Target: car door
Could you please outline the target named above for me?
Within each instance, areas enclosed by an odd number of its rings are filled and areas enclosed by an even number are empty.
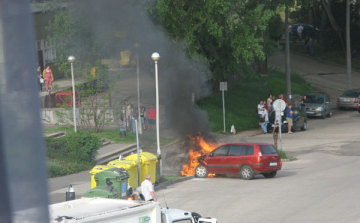
[[[226,158],[228,154],[228,151],[230,146],[228,145],[224,145],[219,147],[209,154],[207,158],[206,157],[207,169],[209,173],[225,173],[226,169]]]
[[[247,164],[253,162],[249,160],[254,153],[254,150],[252,145],[232,145],[230,146],[228,155],[226,158],[226,162],[227,164],[226,169],[227,173],[231,173],[234,174],[239,173],[240,169],[240,168],[243,164]]]

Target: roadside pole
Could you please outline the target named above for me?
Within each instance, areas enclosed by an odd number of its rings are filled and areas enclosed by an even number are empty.
[[[137,153],[138,169],[138,187],[140,187],[141,186],[140,175],[141,174],[140,169],[140,151],[139,144],[138,129],[138,124],[136,119],[135,121],[136,136],[137,146]]]
[[[220,82],[220,89],[222,92],[223,109],[223,116],[224,128],[224,132],[226,132],[225,117],[225,104],[224,91],[227,91],[227,82]]]
[[[280,146],[280,150],[284,149],[282,147],[282,117],[281,113],[283,112],[286,107],[286,103],[281,99],[277,99],[274,103],[275,113],[275,118],[274,125],[276,122],[276,120],[279,116],[279,130]]]

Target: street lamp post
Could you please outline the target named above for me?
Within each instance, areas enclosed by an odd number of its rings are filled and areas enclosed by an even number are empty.
[[[75,86],[73,67],[73,62],[75,61],[75,57],[71,55],[68,57],[68,61],[71,63],[71,67],[72,83],[73,100],[73,113],[74,127],[74,131],[77,132],[76,121],[76,112],[75,95]]]
[[[160,57],[159,53],[155,52],[154,52],[151,57],[154,60],[155,64],[155,72],[156,90],[156,126],[157,144],[157,154],[159,155],[160,163],[160,176],[162,176],[162,162],[160,146],[159,133],[159,122],[160,118],[159,113],[159,99],[158,80],[158,65],[157,63],[160,58]]]

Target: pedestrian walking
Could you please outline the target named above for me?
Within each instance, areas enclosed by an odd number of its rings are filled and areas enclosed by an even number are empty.
[[[37,69],[37,76],[39,80],[39,82],[38,82],[40,87],[40,91],[42,91],[42,85],[44,82],[44,81],[41,70],[41,66],[39,65]]]
[[[309,56],[313,56],[313,41],[311,37],[308,37],[308,40],[306,44],[307,54]]]
[[[156,116],[156,110],[154,106],[152,105],[151,105],[149,110],[148,113],[148,130],[150,130],[150,129],[154,131],[155,130]]]
[[[290,104],[289,104],[287,109],[286,110],[286,120],[288,124],[288,133],[290,134],[294,132],[291,132],[291,129],[293,125],[293,119],[292,121],[293,115],[292,105]]]
[[[46,90],[46,91],[50,91],[48,89],[49,84],[51,88],[51,91],[53,91],[52,81],[53,83],[54,79],[53,74],[51,69],[49,65],[47,65],[45,70],[43,72],[43,77],[45,82]]]
[[[128,130],[132,131],[133,129],[132,121],[133,117],[133,111],[131,103],[128,103],[126,107],[126,118],[127,122]]]
[[[157,201],[154,191],[153,184],[152,186],[151,180],[151,176],[152,175],[148,174],[145,176],[145,180],[141,183],[141,192],[144,197],[145,201]]]
[[[267,134],[267,126],[269,121],[268,116],[268,112],[266,108],[264,111],[264,114],[262,116],[262,120],[261,127],[263,130],[264,134]]]

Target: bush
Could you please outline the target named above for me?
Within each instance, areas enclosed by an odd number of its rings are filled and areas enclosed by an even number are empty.
[[[91,162],[92,164],[95,160],[98,149],[101,147],[102,143],[100,138],[86,131],[79,130],[77,133],[68,133],[65,137],[56,139],[57,138],[47,138],[46,143],[48,158],[53,159],[72,162],[81,163],[86,163]]]
[[[75,163],[64,161],[54,159],[50,159],[49,161],[48,159],[48,171],[49,177],[56,177],[70,174],[77,173],[84,170],[87,170],[93,167],[93,164],[91,163]]]

